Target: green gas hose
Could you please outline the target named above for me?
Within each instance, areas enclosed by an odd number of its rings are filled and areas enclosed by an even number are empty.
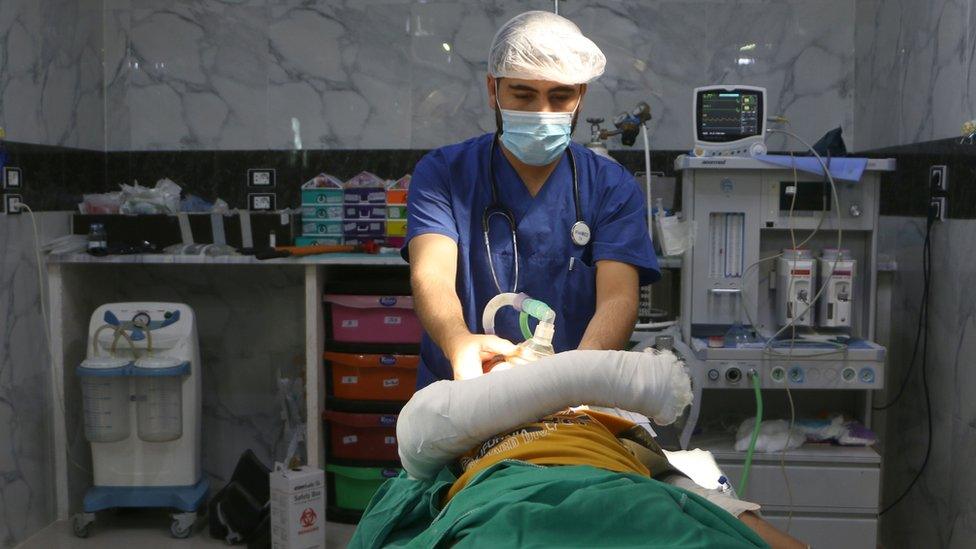
[[[529,315],[526,311],[521,311],[519,317],[519,323],[524,340],[532,339],[533,335],[529,325]]]
[[[760,386],[761,381],[758,373],[750,373],[747,375],[752,379],[752,383],[756,402],[756,418],[745,460],[741,480],[739,493],[740,497],[745,498],[746,494],[751,464],[762,420],[763,409],[763,405]]]

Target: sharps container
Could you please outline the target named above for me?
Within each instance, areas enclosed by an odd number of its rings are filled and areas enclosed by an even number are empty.
[[[175,440],[182,436],[182,383],[185,375],[189,374],[189,363],[172,357],[142,357],[134,363],[133,373],[135,377],[137,409],[138,438],[148,442],[165,442]]]
[[[91,442],[99,443],[114,442],[126,439],[130,432],[129,407],[129,380],[126,369],[129,363],[127,359],[106,357],[96,357],[87,359],[75,370],[80,379],[83,403],[85,436]]]

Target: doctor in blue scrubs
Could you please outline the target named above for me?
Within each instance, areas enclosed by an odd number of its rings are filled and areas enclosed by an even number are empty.
[[[504,308],[496,315],[495,335],[483,335],[482,314],[489,299],[502,292],[522,292],[549,305],[556,313],[554,347],[557,352],[575,349],[621,349],[628,341],[637,317],[639,286],[656,281],[661,276],[650,239],[644,195],[632,176],[620,165],[570,141],[590,81],[602,75],[606,61],[602,51],[569,20],[551,13],[536,11],[519,14],[500,28],[490,47],[487,86],[490,107],[495,111],[497,131],[432,151],[416,165],[409,192],[407,242],[402,252],[409,262],[415,306],[424,328],[417,388],[444,379],[467,379],[482,375],[482,361],[496,354],[511,355],[522,338],[515,310]]]

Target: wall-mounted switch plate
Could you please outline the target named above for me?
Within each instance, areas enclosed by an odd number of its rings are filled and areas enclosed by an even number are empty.
[[[276,170],[272,168],[264,168],[262,169],[248,169],[247,174],[247,187],[258,189],[274,189],[276,182]]]
[[[22,202],[22,197],[18,194],[6,194],[4,197],[4,211],[8,214],[19,214],[23,211],[19,207]]]
[[[932,165],[930,168],[930,192],[932,195],[945,194],[948,188],[948,180],[947,165]]]
[[[947,211],[947,199],[943,196],[938,197],[932,197],[930,200],[930,214],[931,218],[937,221],[945,221]]]
[[[273,193],[250,193],[248,196],[248,209],[252,211],[274,211],[276,208],[276,195]]]
[[[24,183],[23,174],[19,167],[5,166],[3,169],[3,188],[8,190],[13,189],[21,189]]]

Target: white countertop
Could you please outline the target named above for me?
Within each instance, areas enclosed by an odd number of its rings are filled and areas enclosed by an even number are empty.
[[[71,254],[52,254],[47,257],[48,263],[63,264],[148,264],[221,265],[394,265],[408,265],[398,254],[325,254],[310,256],[264,260],[258,260],[251,256],[242,255],[236,256],[216,256],[152,254],[115,255],[100,257],[92,256],[86,253],[75,253]],[[680,257],[659,258],[659,265],[663,268],[680,268],[682,261]]]
[[[148,265],[159,264],[208,265],[294,265],[298,266],[311,265],[408,265],[398,254],[361,254],[345,253],[262,260],[247,255],[225,256],[150,254],[116,255],[97,257],[84,253],[48,255],[48,263],[65,264],[144,264]]]

